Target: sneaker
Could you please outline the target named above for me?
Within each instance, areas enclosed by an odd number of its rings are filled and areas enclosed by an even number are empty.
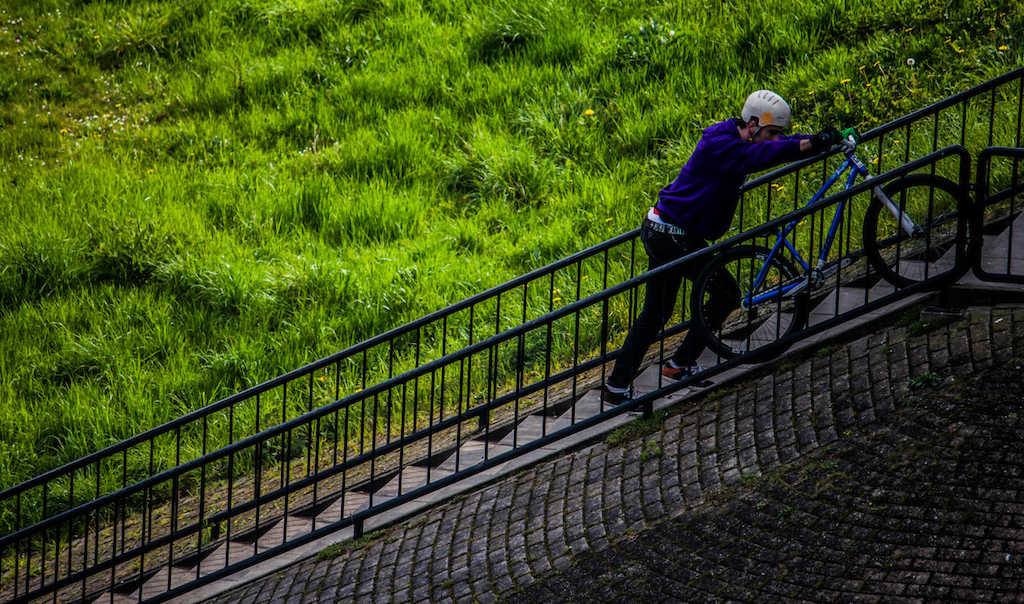
[[[674,367],[667,363],[662,366],[661,372],[663,376],[673,380],[679,380],[685,377],[694,375],[703,371],[705,369],[699,365],[693,365],[686,367]],[[699,388],[706,388],[714,384],[711,381],[702,379],[690,385]]]
[[[600,398],[604,403],[616,406],[629,403],[642,396],[630,386],[625,392],[612,392],[606,386],[602,386],[600,390]],[[630,413],[637,413],[643,411],[643,404],[638,403],[634,408],[630,409]]]

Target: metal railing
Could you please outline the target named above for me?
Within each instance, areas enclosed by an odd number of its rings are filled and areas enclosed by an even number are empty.
[[[640,287],[675,264],[643,273],[643,253],[634,230],[391,331],[1,492],[0,513],[12,530],[0,539],[3,600],[77,601],[116,591],[139,601],[162,601],[345,527],[360,534],[367,519],[625,412],[625,408],[599,409],[597,414],[574,416],[580,396],[603,379],[606,364],[617,356],[614,346],[637,312]],[[878,177],[809,207],[800,207],[837,161],[835,156],[798,162],[748,182],[737,218],[737,235],[677,262],[694,261],[740,243],[761,240],[789,219],[803,220],[792,241],[804,251],[819,246],[836,203],[852,200],[833,254],[836,260],[859,257],[858,221],[873,187],[911,173],[941,174],[967,187],[972,155],[1019,158],[1016,150],[983,151],[989,147],[1021,147],[1020,101],[1024,70],[1017,71],[864,134],[861,153]],[[845,265],[816,296],[819,312],[809,325],[789,339],[804,338],[920,290],[944,284],[969,266],[960,251],[952,268],[910,288],[872,289],[872,269],[862,258]],[[1018,168],[979,173],[979,185],[994,177],[1002,188],[972,215],[971,242],[987,227],[1017,216]],[[688,327],[688,310],[684,303],[663,336],[668,340]],[[645,402],[689,384],[685,379],[648,394]],[[523,419],[539,418],[539,436],[526,436]],[[720,359],[706,374],[720,373],[742,361]],[[665,341],[654,354],[664,357]],[[1008,280],[1009,271],[993,277]]]
[[[979,154],[975,189],[977,202],[972,224],[973,248],[979,252],[974,255],[972,268],[975,276],[983,281],[1019,284],[1024,283],[1024,221],[1021,217],[1024,209],[1024,172],[1024,148],[990,147]]]
[[[343,487],[370,488],[407,462],[406,447],[422,433],[430,434],[423,448],[407,455],[418,463],[450,448],[466,434],[491,431],[491,413],[465,411],[481,400],[492,400],[511,383],[523,385],[525,366],[507,367],[506,344],[480,344],[557,306],[555,291],[565,287],[569,301],[634,275],[636,268],[636,234],[634,230],[355,346],[213,404],[0,493],[0,512],[16,530],[0,539],[0,559],[4,560],[6,594],[32,598],[39,585],[50,591],[74,584],[82,573],[114,567],[139,549],[149,552],[177,539],[167,535],[196,536],[196,544],[171,547],[163,556],[168,565],[203,549],[205,535],[221,533],[230,541],[234,525],[218,526],[226,518],[244,517],[236,524],[258,534],[262,525],[287,515],[288,509],[264,511],[302,476],[316,475],[322,465],[337,469]],[[436,376],[428,394],[419,380],[452,349],[463,351],[455,385],[448,369]],[[311,427],[304,417],[317,410],[331,421]],[[101,532],[121,523],[110,535],[110,551],[101,553]],[[576,341],[576,347],[595,346],[600,336],[595,332]],[[213,425],[227,426],[226,441],[214,444]],[[423,358],[429,340],[438,341],[433,360]],[[143,513],[141,533],[126,527]],[[214,515],[208,509],[225,503],[230,513]],[[181,496],[194,494],[185,511]],[[173,463],[161,465],[170,449]],[[74,537],[91,532],[93,540]],[[319,500],[314,485],[313,506]],[[125,580],[115,569],[117,583]],[[138,566],[145,572],[142,553]]]

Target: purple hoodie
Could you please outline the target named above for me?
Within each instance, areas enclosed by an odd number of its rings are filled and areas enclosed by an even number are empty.
[[[741,139],[738,130],[743,124],[742,120],[733,118],[708,127],[675,181],[660,191],[657,209],[662,218],[680,226],[688,233],[709,240],[715,240],[723,236],[730,226],[739,201],[739,190],[750,173],[756,172],[800,158],[799,142],[811,135],[782,136],[778,141],[754,142]]]

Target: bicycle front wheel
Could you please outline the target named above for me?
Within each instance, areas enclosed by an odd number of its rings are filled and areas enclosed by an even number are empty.
[[[967,267],[961,258],[959,267],[956,252],[960,224],[968,221],[960,219],[961,193],[959,186],[946,178],[924,174],[914,174],[888,183],[881,191],[896,207],[895,213],[880,201],[877,196],[873,197],[864,217],[864,250],[871,264],[887,282],[899,287],[904,287]]]
[[[792,285],[801,279],[801,273],[786,259],[761,246],[741,246],[724,252],[711,261],[695,282],[691,296],[691,326],[713,352],[723,358],[734,358],[741,355],[749,362],[758,361],[768,346],[803,327],[807,319],[809,302],[805,293],[787,297],[782,291],[785,286]],[[775,355],[785,349],[774,345],[769,352]]]

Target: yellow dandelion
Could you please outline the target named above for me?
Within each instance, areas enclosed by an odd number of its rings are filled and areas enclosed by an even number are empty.
[[[1003,51],[1005,51],[1009,49],[1009,47],[1005,45],[1003,45],[999,47],[998,46],[998,50]]]
[[[848,78],[846,79],[841,80],[840,84],[844,84],[848,83],[852,81],[852,80]]]
[[[606,219],[606,222],[611,222],[613,219],[613,217],[610,217]]]
[[[591,116],[589,115],[594,115],[595,111],[591,109],[587,109],[584,113],[584,115]]]

